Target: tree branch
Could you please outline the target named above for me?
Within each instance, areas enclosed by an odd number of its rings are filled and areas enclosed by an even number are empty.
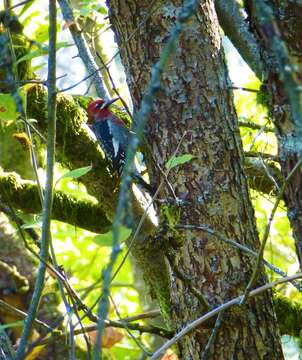
[[[249,30],[248,26],[237,2],[233,0],[216,0],[215,3],[216,11],[218,16],[219,22],[225,33],[229,38],[240,54],[250,67],[255,73],[260,80],[262,76],[264,65],[260,56],[260,48],[254,36]]]
[[[92,56],[81,31],[79,29],[73,16],[72,10],[67,0],[58,0],[65,22],[70,25],[68,27],[70,31],[74,41],[78,49],[79,55],[88,73],[91,77],[94,83],[96,91],[99,97],[106,99],[108,99],[108,94],[104,84],[97,65]]]
[[[53,204],[52,219],[68,223],[87,230],[98,233],[104,233],[108,231],[111,226],[111,222],[108,219],[102,207],[89,199],[78,199],[73,196],[62,191],[57,190],[54,194]],[[11,204],[13,207],[26,213],[37,214],[41,213],[41,208],[37,186],[35,182],[21,179],[17,173],[6,173],[0,171],[0,194],[4,202]]]
[[[246,174],[248,178],[248,182],[250,187],[251,188],[262,193],[275,195],[279,189],[276,189],[275,182],[274,183],[273,178],[280,187],[284,180],[282,176],[280,171],[274,163],[275,162],[266,162],[265,164],[267,172],[265,171],[262,159],[256,158],[251,158],[245,157],[244,162],[244,169]],[[268,171],[270,175],[269,177],[267,171]]]

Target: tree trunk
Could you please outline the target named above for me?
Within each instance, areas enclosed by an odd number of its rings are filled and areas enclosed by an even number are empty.
[[[176,54],[163,74],[162,87],[154,104],[153,111],[148,123],[148,141],[158,165],[163,169],[186,132],[178,153],[190,153],[195,157],[191,162],[173,169],[168,178],[177,196],[190,204],[180,209],[180,223],[185,224],[205,224],[230,238],[255,250],[259,245],[252,206],[249,198],[246,180],[242,167],[242,147],[239,135],[235,110],[225,63],[213,1],[203,1],[197,14],[188,22],[180,40]],[[159,236],[151,241],[136,248],[134,254],[143,268],[145,278],[151,286],[172,328],[176,331],[205,312],[205,307],[191,291],[192,287],[200,291],[212,307],[219,305],[243,292],[250,278],[254,262],[239,251],[219,242],[216,238],[199,231],[186,231],[184,246],[165,251],[160,244]],[[145,1],[124,1],[110,0],[111,18],[120,48],[134,105],[137,109],[150,77],[151,67],[158,58],[178,15],[182,1],[172,1],[168,5]],[[211,359],[283,359],[277,324],[269,292],[251,300],[242,308],[233,308],[225,314],[223,322],[211,349]],[[200,327],[179,341],[179,351],[181,359],[199,359],[211,333],[211,328]],[[161,273],[165,273],[167,282],[159,284],[162,279],[155,276],[162,255],[169,255],[170,261],[162,261]],[[158,184],[162,175],[157,168],[149,163],[149,170],[152,180]],[[160,198],[170,197],[169,187],[165,186]],[[264,272],[261,267],[258,284],[265,282]]]

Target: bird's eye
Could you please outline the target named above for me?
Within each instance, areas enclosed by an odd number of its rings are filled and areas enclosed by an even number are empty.
[[[95,108],[97,109],[101,109],[103,105],[103,103],[99,103],[97,104],[96,104]]]

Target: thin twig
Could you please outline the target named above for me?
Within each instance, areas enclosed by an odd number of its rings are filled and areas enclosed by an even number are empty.
[[[239,120],[238,123],[240,127],[245,127],[250,128],[254,130],[263,130],[263,132],[274,132],[273,128],[269,127],[265,125],[260,125],[250,121],[247,121]]]
[[[274,184],[277,191],[280,191],[280,187],[278,183],[274,177],[270,172],[270,170],[268,166],[266,164],[264,160],[260,157],[260,162],[263,167],[265,172],[268,177]]]
[[[105,70],[106,71],[112,87],[112,89],[118,97],[122,103],[124,108],[126,111],[132,122],[133,122],[133,116],[127,104],[122,97],[119,92],[117,88],[111,75],[110,71],[108,67],[101,57],[97,51],[96,53],[97,57],[98,57],[102,64]]]
[[[234,85],[229,88],[236,90],[240,90],[248,92],[257,93],[259,92],[259,90],[250,88],[237,86]]]
[[[224,314],[224,311],[220,311],[217,318],[213,329],[207,343],[205,348],[202,354],[201,355],[201,360],[205,360],[209,359],[211,347],[213,344],[217,336],[217,334],[221,326]]]
[[[98,69],[97,65],[94,60],[83,36],[83,35],[77,26],[76,21],[74,18],[72,10],[67,0],[59,0],[59,2],[64,19],[66,23],[70,23],[69,29],[76,45],[81,59],[88,72],[93,78],[93,80],[97,94],[104,99],[108,99],[108,93]]]
[[[130,337],[136,344],[146,355],[151,356],[152,354],[152,352],[145,348],[145,347],[131,332],[126,321],[123,320],[118,309],[117,305],[116,305],[114,300],[110,294],[110,299],[114,307],[115,312],[118,317],[120,322],[123,324],[124,324],[126,332],[127,332]]]
[[[24,1],[23,1],[12,6],[7,9],[8,10],[13,10],[13,9],[26,4],[34,0],[26,0]]]
[[[13,315],[13,317],[24,320],[28,315],[28,314],[18,309],[12,305],[7,303],[4,301],[0,299],[0,311],[4,316],[4,310],[7,317],[8,313],[9,315]],[[40,331],[52,331],[52,329],[45,323],[35,318],[33,322],[33,326]]]
[[[143,333],[160,336],[160,337],[168,339],[173,337],[174,333],[165,329],[159,327],[153,326],[146,326],[138,324],[134,324],[128,323],[127,327],[132,330],[137,331],[142,334]],[[32,343],[36,346],[45,345],[56,341],[61,338],[65,339],[69,334],[61,333],[57,330],[55,336],[51,337],[48,335]],[[79,329],[74,330],[74,336],[81,335],[84,333],[95,332],[97,329],[97,325],[89,325]],[[123,329],[126,327],[122,322],[110,320],[105,320],[105,327],[113,327]],[[54,326],[51,330],[53,331]]]
[[[161,313],[160,310],[151,310],[144,313],[139,314],[119,319],[122,320],[126,322],[132,322],[144,319],[154,318],[160,316]]]
[[[56,113],[56,28],[56,22],[57,18],[56,9],[56,0],[49,0],[49,41],[48,74],[48,131],[47,154],[47,159],[46,174],[47,176],[45,192],[45,196],[43,204],[43,219],[40,256],[44,261],[40,261],[31,303],[29,308],[28,315],[24,323],[24,326],[16,356],[16,360],[23,360],[28,340],[34,319],[35,319],[38,307],[41,297],[44,285],[46,268],[45,263],[48,259],[48,250],[49,244],[51,215],[53,194],[53,182],[54,174],[53,170],[55,161]]]
[[[187,325],[171,339],[165,343],[162,347],[155,351],[150,360],[155,360],[159,358],[165,351],[177,342],[183,337],[200,325],[204,322],[223,311],[235,305],[239,305],[244,296],[245,295],[241,295],[221,305],[195,320]],[[251,291],[248,295],[249,298],[254,297],[268,290],[269,290],[278,285],[298,279],[302,277],[302,272],[297,274],[293,275],[286,278],[282,278],[270,283],[261,286]]]
[[[244,153],[245,157],[254,157],[263,159],[267,159],[272,160],[277,162],[279,161],[279,157],[278,156],[267,153],[260,152],[256,151],[245,151]]]

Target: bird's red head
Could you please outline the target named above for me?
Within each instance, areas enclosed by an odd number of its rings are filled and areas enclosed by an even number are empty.
[[[107,116],[111,114],[109,107],[111,104],[118,100],[118,98],[113,98],[115,99],[109,100],[100,99],[92,101],[88,106],[87,110],[88,116],[88,124],[92,124],[96,121],[101,121],[101,120],[106,118]]]

